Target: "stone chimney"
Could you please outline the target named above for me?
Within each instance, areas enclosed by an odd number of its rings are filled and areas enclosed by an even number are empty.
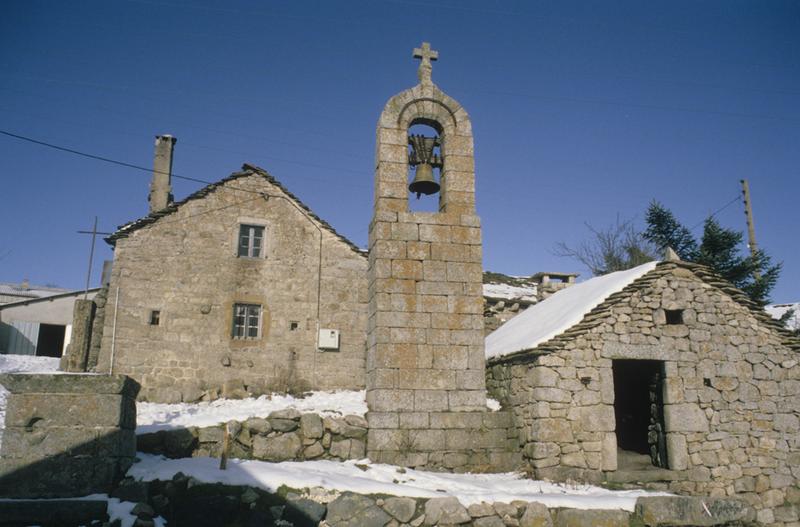
[[[171,191],[171,180],[173,149],[177,139],[169,135],[156,136],[155,147],[154,166],[148,199],[150,213],[156,212],[165,208],[173,202],[173,197]]]

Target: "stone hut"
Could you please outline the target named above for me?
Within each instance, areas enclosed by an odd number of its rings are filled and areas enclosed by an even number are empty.
[[[536,478],[624,483],[637,482],[684,494],[743,497],[757,509],[759,521],[768,524],[797,515],[784,507],[789,493],[796,493],[800,471],[800,342],[738,290],[703,267],[679,261],[666,261],[592,279],[562,291],[515,317],[487,338],[487,388],[513,415],[523,453]]]
[[[175,203],[153,195],[170,187],[161,182],[151,188],[151,210],[150,215],[121,227],[106,240],[114,247],[114,263],[105,307],[101,351],[94,370],[129,375],[142,384],[141,398],[163,402],[195,401],[203,395],[237,397],[273,391],[298,391],[310,389],[360,389],[364,387],[367,310],[366,255],[308,208],[263,169],[245,164],[241,170]],[[156,143],[156,173],[168,171],[172,161],[159,171],[161,142]]]

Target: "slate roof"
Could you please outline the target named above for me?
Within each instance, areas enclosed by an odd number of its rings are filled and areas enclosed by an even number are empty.
[[[488,363],[493,364],[508,362],[523,362],[535,356],[549,354],[564,349],[566,344],[587,333],[593,328],[602,324],[614,305],[629,298],[634,293],[651,285],[660,278],[669,275],[676,268],[688,269],[700,280],[729,296],[732,300],[746,308],[763,325],[771,329],[782,338],[783,344],[796,352],[800,352],[800,338],[785,328],[782,324],[767,313],[763,307],[753,301],[743,292],[705,266],[681,261],[666,261],[657,263],[654,269],[634,280],[620,291],[611,294],[597,306],[592,309],[577,323],[552,338],[529,349],[521,350],[486,359]],[[547,300],[537,305],[544,306]]]
[[[254,165],[244,164],[241,171],[233,173],[227,177],[206,186],[191,194],[181,201],[175,202],[160,210],[138,219],[119,226],[116,232],[105,238],[106,242],[113,246],[118,239],[125,238],[134,232],[156,222],[162,218],[170,215],[175,212],[183,205],[191,201],[201,199],[228,183],[235,180],[253,175],[259,175],[278,188],[310,217],[324,229],[337,237],[354,251],[362,256],[366,256],[366,251],[360,248],[354,243],[339,233],[328,223],[319,217],[305,204],[265,170]]]

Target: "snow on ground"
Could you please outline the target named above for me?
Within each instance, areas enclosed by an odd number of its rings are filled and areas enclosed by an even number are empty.
[[[20,355],[0,354],[0,373],[37,372],[49,372],[58,371],[60,358],[41,357],[25,355]],[[8,391],[0,384],[0,443],[2,440],[2,434],[5,422],[5,413]]]
[[[490,358],[532,348],[560,334],[579,322],[586,314],[604,301],[608,296],[621,290],[638,278],[655,268],[657,262],[650,262],[634,268],[597,277],[564,289],[554,294],[543,301],[530,307],[504,324],[486,338],[486,357]]]
[[[266,417],[273,411],[293,408],[301,412],[311,412],[326,416],[356,415],[364,416],[367,411],[364,390],[359,391],[326,391],[312,392],[307,397],[297,398],[290,395],[274,394],[240,400],[222,399],[208,403],[186,403],[170,404],[137,402],[137,434],[143,434],[165,429],[193,426],[201,427],[212,426],[232,420],[243,421],[251,417]]]
[[[588,485],[562,485],[526,479],[519,473],[491,474],[456,474],[428,472],[382,464],[371,463],[367,460],[339,462],[329,461],[315,461],[274,463],[246,460],[228,460],[227,470],[219,470],[219,459],[205,457],[169,459],[160,456],[138,453],[139,462],[130,467],[127,475],[141,481],[170,480],[178,471],[206,483],[218,482],[229,485],[247,485],[275,492],[282,484],[297,489],[320,487],[331,490],[371,494],[383,493],[396,496],[421,497],[437,497],[454,496],[465,506],[482,502],[510,502],[516,500],[539,502],[549,507],[566,507],[582,509],[619,509],[633,511],[636,499],[645,495],[668,495],[640,490],[614,491]]]
[[[793,311],[786,322],[787,329],[794,330],[800,330],[800,302],[796,303],[766,305],[765,309],[769,315],[776,319],[780,319],[786,312]]]
[[[491,283],[487,284],[483,284],[483,295],[487,297],[493,298],[513,300],[521,300],[535,302],[537,299],[537,290],[535,286],[530,286],[526,287],[500,283]]]

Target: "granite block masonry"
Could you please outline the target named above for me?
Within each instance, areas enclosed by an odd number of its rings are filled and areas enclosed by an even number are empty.
[[[414,466],[442,467],[455,464],[459,468],[481,469],[477,464],[491,465],[506,453],[509,440],[505,429],[487,428],[482,421],[486,406],[483,324],[481,225],[475,212],[473,142],[471,124],[465,109],[432,83],[430,62],[439,56],[425,44],[414,55],[422,60],[419,72],[420,84],[391,98],[382,112],[377,129],[374,215],[369,228],[369,302],[367,368],[368,456],[377,461]],[[409,165],[415,166],[418,179],[427,164],[426,177],[437,167],[440,171],[439,207],[437,212],[409,212]],[[435,137],[409,135],[410,126],[427,125]]]
[[[19,374],[0,374],[0,384],[11,392],[8,398],[4,435],[0,455],[0,497],[37,498],[83,496],[95,493],[107,493],[132,464],[136,450],[135,426],[136,422],[135,399],[139,389],[138,383],[123,375]]]

